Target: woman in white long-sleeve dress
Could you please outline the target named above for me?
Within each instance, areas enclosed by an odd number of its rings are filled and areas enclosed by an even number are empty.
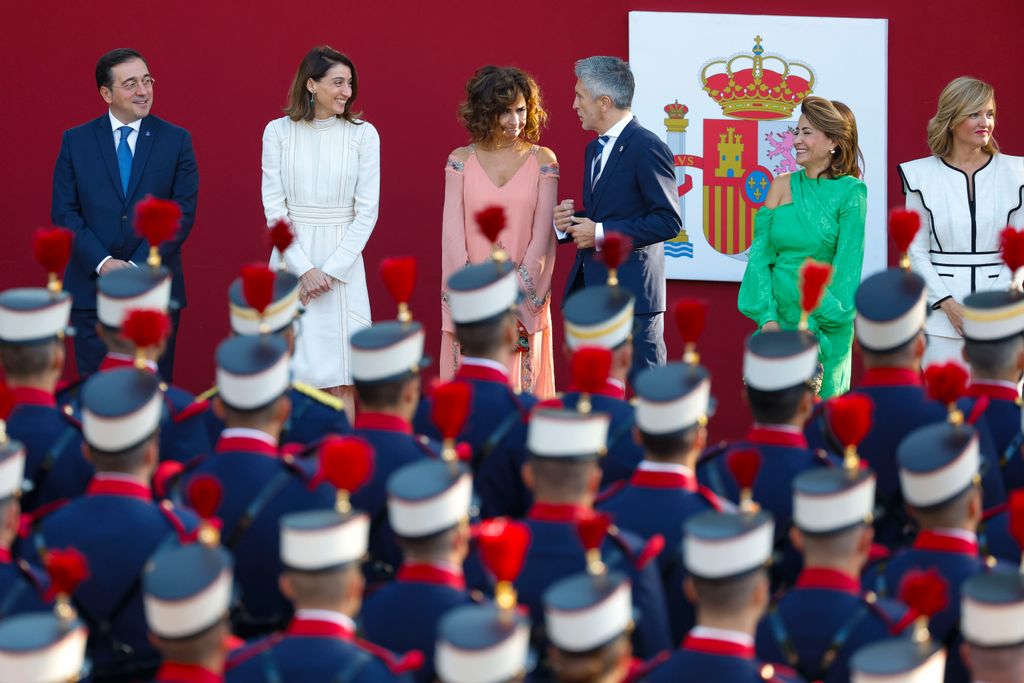
[[[376,129],[351,110],[359,90],[356,68],[349,58],[326,45],[313,48],[301,62],[290,90],[286,116],[270,122],[264,131],[262,162],[262,197],[268,225],[283,217],[292,224],[297,239],[283,255],[288,270],[300,277],[300,300],[306,308],[297,342],[293,367],[295,378],[345,399],[349,412],[353,403],[349,337],[371,324],[371,317],[362,252],[377,220],[379,195],[379,137]]]
[[[993,88],[985,82],[969,77],[959,77],[950,82],[940,94],[937,113],[928,123],[928,139],[933,155],[898,165],[906,198],[906,207],[920,212],[922,224],[909,252],[913,270],[925,278],[932,313],[925,324],[929,342],[923,364],[961,359],[963,297],[979,291],[1008,288],[1012,275],[1000,259],[999,234],[1007,226],[1024,227],[1024,158],[1002,154],[993,136],[996,108]]]

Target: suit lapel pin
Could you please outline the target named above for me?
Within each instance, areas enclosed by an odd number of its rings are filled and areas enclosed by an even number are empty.
[[[146,131],[145,134],[146,137],[149,137],[151,135],[151,131]]]
[[[620,145],[619,150],[618,150],[620,153],[623,152],[624,148],[624,145]]]

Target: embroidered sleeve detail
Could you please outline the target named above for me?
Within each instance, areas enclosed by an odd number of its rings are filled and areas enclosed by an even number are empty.
[[[464,170],[464,162],[450,156],[447,160],[446,166],[446,170],[451,169],[461,174]]]
[[[532,277],[524,266],[520,265],[518,268],[518,273],[523,283],[526,293],[527,298],[531,306],[538,308],[544,305],[550,297],[550,291],[546,293],[543,299],[538,297]]]
[[[553,162],[552,164],[545,164],[540,167],[540,174],[543,176],[558,178],[560,175],[559,166],[557,162]]]

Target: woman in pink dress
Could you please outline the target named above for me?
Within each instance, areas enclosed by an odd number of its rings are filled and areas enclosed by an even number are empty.
[[[447,160],[442,243],[442,282],[468,264],[482,262],[490,257],[491,245],[480,232],[473,217],[480,211],[495,204],[505,209],[506,227],[500,236],[500,246],[517,265],[523,299],[518,311],[520,342],[509,375],[513,387],[547,399],[555,394],[550,306],[550,289],[556,245],[552,224],[552,212],[556,202],[558,166],[552,150],[538,145],[540,128],[547,122],[538,87],[531,77],[517,68],[486,66],[479,69],[466,86],[467,96],[458,113],[473,143],[454,150]],[[460,361],[460,351],[446,299],[442,295],[442,324],[441,375],[446,381],[453,376]]]

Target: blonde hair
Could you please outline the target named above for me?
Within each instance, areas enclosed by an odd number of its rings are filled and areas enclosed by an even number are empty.
[[[823,174],[830,179],[845,176],[861,177],[862,171],[859,163],[860,151],[855,117],[849,107],[840,102],[833,102],[821,97],[811,96],[803,100],[801,107],[801,113],[815,129],[819,130],[835,143],[835,149],[831,156],[830,165]]]
[[[937,113],[928,121],[927,132],[928,144],[933,154],[941,158],[947,157],[952,151],[953,130],[972,114],[985,108],[990,101],[995,109],[994,89],[990,84],[970,76],[960,76],[946,85],[939,96]],[[999,148],[994,137],[990,136],[988,142],[982,149],[990,155],[998,154]]]

